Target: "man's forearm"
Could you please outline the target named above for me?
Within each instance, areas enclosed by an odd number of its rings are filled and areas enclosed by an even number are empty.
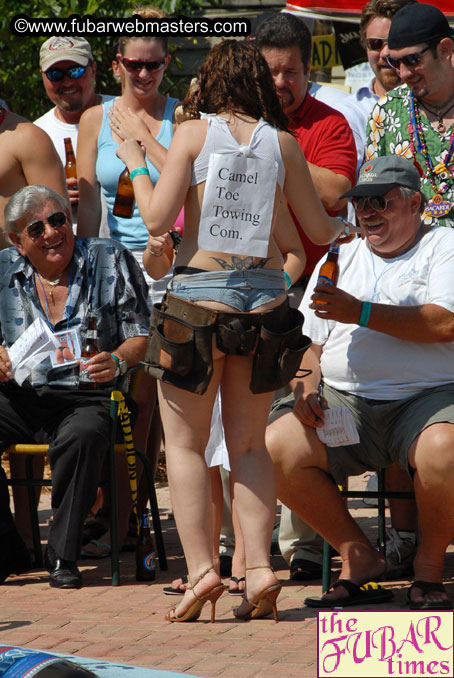
[[[147,344],[147,337],[131,337],[110,352],[116,354],[119,358],[126,361],[128,367],[133,367],[143,360],[145,356]]]

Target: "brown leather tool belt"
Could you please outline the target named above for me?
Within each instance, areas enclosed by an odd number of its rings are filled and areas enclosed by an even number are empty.
[[[213,369],[212,347],[214,334],[217,348],[228,355],[253,356],[250,388],[253,393],[262,393],[276,390],[287,384],[295,375],[304,352],[310,345],[310,339],[302,334],[303,316],[298,310],[289,308],[287,300],[275,308],[262,313],[216,311],[179,298],[167,293],[163,303],[154,305],[145,364],[148,372],[161,380],[198,394],[204,394],[211,378]]]

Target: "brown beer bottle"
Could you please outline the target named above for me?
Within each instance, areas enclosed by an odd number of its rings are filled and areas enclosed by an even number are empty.
[[[156,555],[153,540],[150,531],[148,510],[144,510],[141,517],[139,534],[136,547],[136,581],[150,581],[155,579],[156,571]]]
[[[66,162],[64,167],[66,178],[72,178],[77,179],[77,169],[75,156],[74,151],[72,145],[71,138],[64,138],[65,151],[66,157]]]
[[[339,245],[333,242],[329,247],[327,258],[320,268],[316,286],[325,285],[329,285],[336,286],[339,272],[338,260],[339,252]],[[325,301],[318,300],[314,303],[321,304],[325,304]]]
[[[132,218],[134,210],[134,192],[128,169],[126,166],[119,177],[114,205],[113,208],[113,215],[125,218]]]
[[[96,319],[94,315],[90,315],[88,319],[88,324],[85,343],[81,350],[81,357],[79,363],[79,387],[85,389],[94,389],[98,386],[91,378],[87,370],[88,363],[93,356],[99,353],[97,338]]]

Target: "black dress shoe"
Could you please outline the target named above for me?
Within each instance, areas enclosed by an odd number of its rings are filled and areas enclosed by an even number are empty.
[[[45,556],[45,564],[50,573],[49,580],[49,586],[56,588],[82,588],[82,575],[78,569],[76,561],[65,560],[59,557],[55,552],[51,546],[46,549]]]
[[[31,569],[33,565],[30,551],[28,549],[20,536],[14,528],[5,534],[0,536],[0,585],[4,582],[9,575],[14,574],[21,574],[26,572]]]

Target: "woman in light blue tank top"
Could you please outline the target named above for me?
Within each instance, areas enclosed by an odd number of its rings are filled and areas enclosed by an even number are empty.
[[[122,95],[114,100],[92,108],[83,115],[80,123],[78,149],[78,168],[80,192],[78,235],[89,237],[99,235],[99,219],[101,207],[99,189],[105,199],[110,236],[132,250],[141,266],[143,253],[147,244],[148,232],[135,205],[132,218],[117,217],[112,214],[119,177],[125,166],[116,156],[116,149],[123,139],[132,135],[145,146],[147,157],[146,162],[153,185],[158,180],[174,130],[174,111],[178,101],[159,92],[159,88],[170,59],[166,38],[135,38],[123,37],[118,40],[117,67],[122,84]],[[150,288],[150,303],[160,300],[169,279],[157,281],[146,278]]]

